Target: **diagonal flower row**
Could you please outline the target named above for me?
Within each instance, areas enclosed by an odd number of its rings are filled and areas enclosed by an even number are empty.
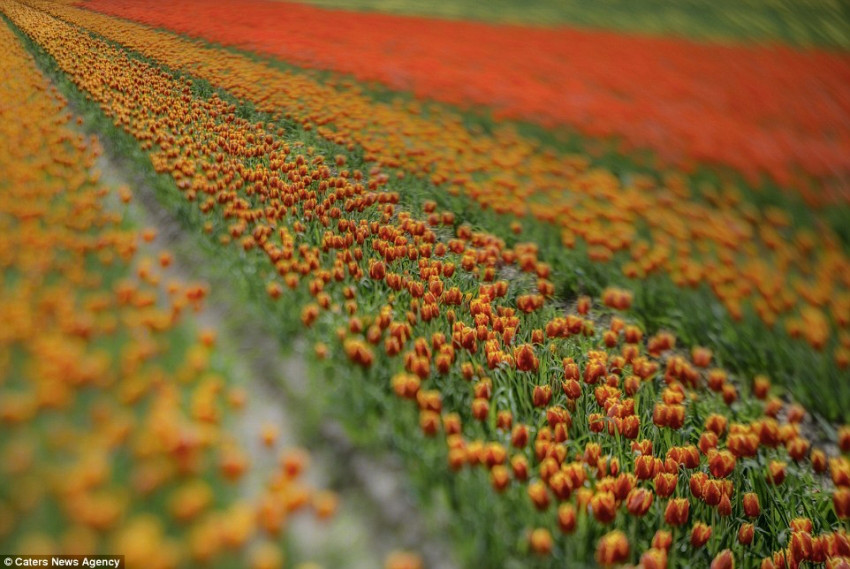
[[[850,366],[850,265],[837,237],[827,229],[795,229],[787,214],[773,207],[762,213],[741,198],[733,188],[705,192],[711,204],[693,198],[685,178],[672,174],[662,186],[638,176],[626,184],[609,172],[589,167],[586,159],[548,153],[508,130],[484,136],[465,129],[459,116],[434,109],[424,109],[416,103],[404,107],[371,101],[349,83],[339,90],[302,75],[286,72],[235,54],[121,20],[50,2],[39,2],[39,6],[53,14],[118,42],[174,69],[185,70],[256,104],[260,110],[283,114],[347,149],[363,148],[365,159],[383,172],[424,176],[450,194],[462,194],[497,212],[527,215],[554,228],[565,247],[584,247],[588,258],[599,263],[615,262],[629,279],[648,279],[657,274],[667,274],[680,288],[708,287],[733,318],[771,329],[778,338],[801,338],[816,350],[830,350],[833,361],[823,366],[830,378]],[[371,178],[375,184],[380,177],[377,170]]]
[[[251,399],[212,363],[216,353],[216,334],[211,330],[194,331],[192,312],[200,309],[208,290],[204,285],[162,281],[162,269],[173,261],[165,250],[155,260],[140,254],[156,233],[132,229],[112,202],[115,197],[92,170],[101,151],[98,143],[79,134],[61,95],[36,69],[35,63],[5,23],[0,26],[0,131],[0,321],[0,546],[6,553],[90,555],[95,552],[125,555],[127,566],[165,569],[202,563],[233,564],[257,568],[280,564],[283,557],[280,541],[287,518],[309,509],[322,520],[334,514],[336,499],[332,493],[314,490],[301,477],[308,455],[302,451],[283,451],[273,432],[267,439],[269,452],[282,452],[274,472],[260,472],[263,484],[249,498],[241,484],[252,463],[231,428],[241,408],[251,409]],[[119,193],[121,200],[130,201],[131,193],[125,186]]]

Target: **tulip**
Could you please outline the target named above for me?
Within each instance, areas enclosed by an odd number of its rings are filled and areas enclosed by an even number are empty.
[[[813,524],[811,519],[804,517],[798,517],[792,519],[789,523],[789,529],[793,532],[804,532],[811,533],[813,529]]]
[[[720,502],[723,495],[723,491],[720,483],[721,482],[715,479],[707,479],[703,485],[702,490],[702,498],[704,502],[710,506],[717,506]]]
[[[736,462],[735,456],[730,452],[726,450],[716,452],[708,454],[709,465],[709,469],[712,475],[717,478],[726,478],[733,472]]]
[[[610,566],[624,562],[628,558],[629,552],[629,544],[624,532],[615,530],[603,536],[598,543],[596,553],[596,561],[603,566]]]
[[[700,450],[704,455],[708,455],[711,450],[715,449],[718,445],[718,435],[711,431],[706,431],[701,434],[698,446]]]
[[[784,481],[786,474],[786,465],[784,462],[773,460],[768,465],[768,472],[766,476],[766,479],[769,484],[776,485],[780,485]]]
[[[545,510],[548,508],[550,501],[548,490],[544,482],[540,481],[532,482],[528,487],[527,492],[533,503],[536,508],[541,511]]]
[[[630,493],[626,501],[628,511],[633,515],[639,517],[645,515],[648,511],[653,501],[653,495],[649,490],[642,488],[635,488]]]
[[[523,371],[537,371],[539,365],[539,361],[535,354],[532,346],[528,344],[524,344],[514,349],[514,357],[518,370]]]
[[[706,483],[708,479],[706,475],[702,472],[696,472],[689,478],[689,487],[691,492],[694,497],[702,499],[704,494]]]
[[[760,504],[758,495],[754,493],[747,493],[743,495],[742,500],[744,511],[746,516],[752,518],[758,517],[760,513]]]
[[[511,458],[511,466],[514,476],[518,480],[525,481],[528,477],[528,473],[529,469],[527,459],[522,455],[516,455]]]
[[[801,437],[794,437],[786,442],[786,448],[790,457],[794,460],[799,462],[805,458],[809,450],[810,445],[809,441]]]
[[[671,532],[666,530],[657,530],[653,537],[651,544],[653,548],[660,549],[668,552],[672,544],[673,540]]]
[[[670,525],[677,526],[684,525],[688,519],[690,503],[686,498],[676,498],[669,501],[665,511],[665,521]]]
[[[538,385],[534,387],[532,400],[535,407],[546,407],[549,403],[552,396],[550,385]]]
[[[836,514],[840,519],[846,519],[850,518],[850,489],[846,488],[838,488],[833,494],[833,503]]]
[[[727,549],[723,549],[712,561],[709,569],[734,569],[735,565],[733,556],[731,550]]]
[[[705,426],[706,430],[714,433],[718,436],[722,436],[727,427],[727,419],[725,416],[717,414],[712,414],[706,419]]]
[[[577,521],[576,511],[573,505],[568,503],[562,503],[558,509],[558,524],[561,531],[566,534],[570,534],[575,530]]]
[[[612,490],[617,501],[624,500],[634,488],[636,483],[636,479],[634,475],[630,473],[621,473],[615,480]]]
[[[754,536],[754,528],[753,524],[749,523],[743,523],[739,528],[737,535],[737,539],[740,544],[747,546],[752,543]]]
[[[702,522],[696,522],[693,527],[691,533],[690,541],[693,547],[700,548],[706,544],[712,533],[712,528]]]
[[[720,501],[717,506],[719,515],[725,517],[732,515],[732,507],[730,498],[727,494],[723,494]]]
[[[838,441],[839,447],[843,453],[850,453],[850,425],[845,425],[838,428]]]
[[[813,546],[812,537],[809,532],[803,531],[793,531],[789,543],[789,551],[792,558],[799,560],[807,560],[811,559],[813,552]]]
[[[529,537],[529,542],[531,551],[539,555],[546,555],[550,554],[553,546],[552,536],[548,530],[544,528],[536,528],[531,533]]]
[[[646,480],[654,477],[659,469],[659,461],[648,453],[643,455],[639,456],[635,459],[635,476],[640,480]]]
[[[643,569],[667,569],[667,550],[653,547],[642,554],[640,560],[640,567]]]
[[[614,520],[616,513],[616,502],[614,493],[606,491],[596,493],[591,499],[590,504],[590,508],[595,519],[601,523],[606,524]]]
[[[675,474],[663,472],[656,475],[653,480],[655,491],[660,498],[665,498],[670,496],[675,491],[678,481],[678,476]]]
[[[825,452],[821,449],[816,449],[812,451],[810,456],[813,470],[817,473],[824,473],[827,469],[827,458]]]

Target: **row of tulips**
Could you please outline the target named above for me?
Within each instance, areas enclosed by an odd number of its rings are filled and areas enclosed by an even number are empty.
[[[761,213],[732,189],[704,191],[711,203],[704,203],[692,196],[686,177],[671,174],[662,185],[640,176],[624,182],[605,170],[591,168],[584,157],[556,155],[505,129],[486,136],[466,129],[459,115],[414,104],[403,106],[373,102],[349,82],[337,89],[302,74],[289,73],[245,57],[121,20],[51,2],[36,2],[38,6],[56,16],[112,39],[162,64],[189,72],[276,116],[283,115],[350,151],[360,149],[372,172],[369,183],[374,187],[404,174],[427,178],[447,195],[462,195],[495,212],[527,216],[559,234],[562,245],[581,248],[592,262],[616,264],[628,279],[652,279],[655,274],[668,275],[680,288],[708,288],[735,321],[745,319],[760,336],[766,328],[782,342],[798,338],[829,357],[814,355],[809,370],[822,370],[819,380],[828,383],[850,365],[850,263],[836,235],[823,226],[813,230],[795,228],[787,213],[772,207]],[[430,212],[428,222],[440,219],[437,213]],[[522,231],[518,221],[511,228]]]
[[[207,563],[222,567],[272,568],[282,565],[286,520],[306,511],[323,520],[335,515],[336,495],[312,488],[302,478],[309,456],[302,450],[285,447],[272,430],[262,435],[267,452],[280,454],[271,471],[256,473],[262,483],[251,492],[243,482],[254,471],[238,434],[241,413],[252,413],[252,398],[213,362],[219,358],[215,331],[195,329],[193,313],[202,308],[208,287],[166,278],[173,256],[165,250],[151,258],[155,230],[136,231],[125,218],[120,202],[132,199],[127,186],[115,192],[100,182],[95,166],[102,149],[96,140],[83,136],[64,99],[37,69],[35,62],[5,23],[0,26],[0,101],[0,230],[0,418],[0,548],[7,554],[75,554],[110,553],[124,555],[127,567],[168,569]]]
[[[135,0],[87,0],[81,6],[211,41],[275,56],[296,64],[350,74],[359,80],[379,82],[394,89],[413,91],[417,96],[460,105],[485,105],[501,117],[519,118],[549,126],[570,126],[589,136],[619,136],[629,147],[652,148],[666,163],[680,166],[701,162],[732,166],[755,181],[764,174],[786,185],[796,184],[814,204],[848,200],[847,176],[850,171],[850,59],[843,53],[775,47],[701,44],[682,39],[651,38],[567,28],[547,29],[319,9],[301,4],[258,0],[224,0],[212,7],[202,0],[181,4]],[[805,174],[819,179],[815,184],[807,182]]]
[[[596,559],[599,564],[638,563],[644,567],[687,566],[798,566],[805,560],[842,568],[850,551],[843,524],[849,513],[850,461],[818,447],[806,409],[783,401],[768,378],[737,378],[714,366],[710,348],[683,349],[670,332],[649,336],[628,317],[630,293],[611,288],[598,299],[583,297],[567,312],[552,299],[551,267],[539,259],[536,243],[507,243],[494,235],[473,229],[427,200],[420,211],[407,208],[389,178],[376,169],[368,174],[346,168],[350,156],[324,154],[290,141],[278,125],[238,118],[236,106],[215,96],[196,96],[189,82],[40,11],[7,0],[2,6],[11,21],[39,44],[76,85],[149,154],[153,168],[173,180],[175,191],[197,206],[204,228],[235,256],[258,264],[269,305],[298,310],[319,357],[343,374],[335,385],[355,408],[367,384],[386,385],[382,395],[390,409],[416,410],[420,432],[395,433],[426,448],[444,448],[446,464],[427,463],[430,472],[455,471],[458,484],[486,485],[512,508],[511,527],[528,530],[527,550],[544,556],[539,563]],[[850,433],[840,430],[839,449],[850,452]],[[495,520],[478,518],[479,530]],[[445,443],[428,442],[442,432]],[[588,539],[598,546],[587,552]]]

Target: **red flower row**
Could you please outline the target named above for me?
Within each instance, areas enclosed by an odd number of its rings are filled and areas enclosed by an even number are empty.
[[[680,39],[645,38],[565,28],[543,29],[318,9],[304,5],[262,0],[222,0],[213,4],[200,0],[177,3],[140,0],[89,0],[87,8],[222,43],[277,56],[298,65],[333,70],[452,104],[489,106],[500,116],[532,121],[547,126],[568,125],[592,136],[619,136],[630,146],[654,149],[668,164],[687,165],[693,160],[730,166],[754,178],[765,172],[784,185],[797,184],[811,202],[846,200],[848,188],[836,181],[850,173],[850,59],[846,55],[815,51],[799,52],[787,48],[703,45]],[[802,172],[831,183],[826,187],[808,187],[797,175]]]

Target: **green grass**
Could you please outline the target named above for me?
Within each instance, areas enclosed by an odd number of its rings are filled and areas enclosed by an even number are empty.
[[[437,0],[426,2],[411,0],[299,0],[300,2],[324,7],[463,20],[550,26],[567,25],[639,34],[679,36],[704,41],[778,42],[804,47],[850,48],[850,4],[845,0],[810,0],[799,2],[792,0],[682,0],[675,2],[663,0],[598,0],[591,2],[579,0]]]

